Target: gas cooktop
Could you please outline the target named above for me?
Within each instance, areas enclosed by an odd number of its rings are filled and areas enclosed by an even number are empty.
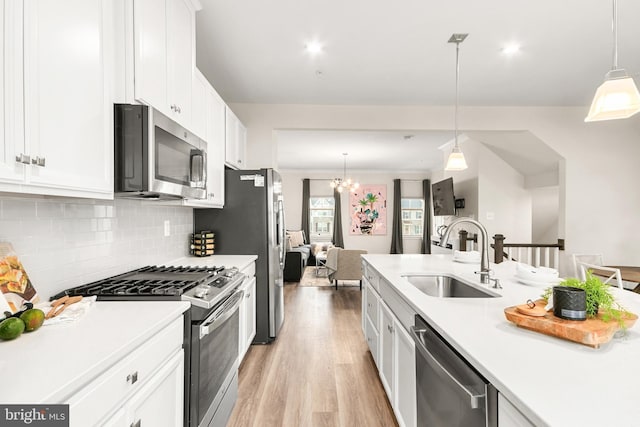
[[[68,289],[53,297],[53,300],[65,295],[97,296],[97,300],[186,300],[199,307],[210,308],[221,300],[234,288],[244,281],[244,275],[235,268],[216,267],[148,266],[142,268],[73,288]]]

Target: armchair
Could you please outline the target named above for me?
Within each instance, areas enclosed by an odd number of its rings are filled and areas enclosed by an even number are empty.
[[[362,289],[362,264],[361,255],[367,253],[367,250],[362,250],[335,248],[330,248],[327,253],[327,259],[326,266],[328,270],[328,277],[330,281],[334,282],[337,291],[339,280],[358,280],[360,284],[360,289]]]

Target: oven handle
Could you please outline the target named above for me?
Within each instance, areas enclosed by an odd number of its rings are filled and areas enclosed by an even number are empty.
[[[410,327],[414,340],[416,343],[416,347],[423,356],[427,359],[427,363],[431,364],[434,368],[438,369],[445,373],[457,386],[467,394],[470,400],[470,407],[474,409],[482,407],[485,399],[486,399],[486,394],[477,394],[463,385],[455,376],[448,371],[426,347],[421,336],[426,332],[426,329],[416,329],[414,326]]]
[[[227,319],[231,317],[238,308],[243,299],[244,291],[239,290],[227,299],[222,305],[222,306],[209,316],[199,327],[199,338],[201,339],[221,326]]]

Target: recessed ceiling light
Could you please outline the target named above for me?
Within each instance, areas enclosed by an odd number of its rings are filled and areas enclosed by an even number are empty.
[[[306,50],[309,54],[314,55],[321,53],[323,49],[323,45],[319,42],[317,41],[313,41],[306,44],[305,48]]]
[[[515,54],[520,51],[520,45],[513,43],[508,45],[507,45],[502,48],[502,53],[506,55],[511,55]]]

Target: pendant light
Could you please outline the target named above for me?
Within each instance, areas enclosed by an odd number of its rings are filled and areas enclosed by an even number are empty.
[[[604,83],[598,88],[595,95],[585,122],[628,118],[640,111],[640,95],[636,86],[632,78],[628,76],[625,70],[618,67],[617,26],[617,0],[613,0],[613,11],[612,28],[614,45],[612,67],[610,71],[606,74]]]
[[[450,43],[456,43],[456,59],[455,102],[454,125],[454,145],[447,162],[445,169],[447,171],[458,171],[467,169],[467,164],[463,154],[458,145],[458,104],[459,92],[458,88],[459,84],[459,44],[465,40],[468,34],[453,34],[448,41]]]
[[[359,187],[359,183],[354,181],[350,178],[346,178],[346,157],[349,153],[343,153],[344,158],[343,173],[343,178],[335,178],[330,182],[330,186],[337,189],[337,191],[341,193],[346,189],[350,192],[354,192]]]

